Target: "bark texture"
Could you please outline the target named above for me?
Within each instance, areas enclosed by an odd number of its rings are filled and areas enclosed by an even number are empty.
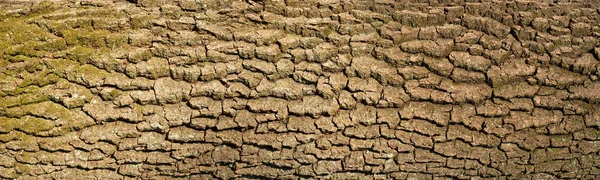
[[[0,1],[0,178],[5,179],[265,179],[548,179],[600,179],[600,24],[600,9],[595,1],[393,0],[236,0],[28,1]]]

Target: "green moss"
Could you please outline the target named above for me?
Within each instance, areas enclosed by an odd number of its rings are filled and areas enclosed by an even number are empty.
[[[127,36],[123,34],[113,33],[109,31],[105,30],[95,30],[87,28],[80,28],[78,29],[67,29],[60,32],[61,36],[65,39],[68,45],[78,45],[92,47],[96,48],[105,47],[113,48],[123,46],[121,45],[126,44]]]
[[[70,19],[62,20],[62,24],[63,23],[67,26],[73,28],[92,28],[92,20],[90,19],[84,18],[80,18],[82,19]]]
[[[106,39],[111,33],[107,31],[103,30],[96,30],[82,34],[79,34],[80,36],[79,40],[81,44],[94,47],[107,47]]]
[[[39,91],[39,87],[42,87],[51,84],[56,83],[60,78],[54,74],[53,74],[51,70],[46,68],[46,65],[40,59],[36,58],[27,58],[23,57],[24,59],[20,60],[20,64],[4,71],[0,75],[0,79],[6,82],[11,82],[15,83],[12,90],[6,89],[0,93],[0,97],[4,96],[9,95],[13,96],[26,93],[36,93]],[[14,60],[6,60],[9,62]]]
[[[16,128],[23,131],[27,133],[31,133],[34,134],[40,132],[47,131],[53,129],[55,126],[53,122],[45,119],[37,118],[29,116],[24,117],[20,119],[20,125]]]
[[[38,67],[33,66],[28,70],[33,70],[34,73],[21,73],[20,76],[24,78],[23,82],[18,85],[18,87],[25,87],[33,85],[41,87],[49,84],[53,84],[57,82],[60,78],[52,73],[52,71],[45,69],[37,69]]]
[[[124,93],[120,90],[116,89],[112,89],[110,92],[104,93],[101,94],[101,98],[104,100],[105,100],[109,101],[114,99]]]
[[[121,34],[113,33],[112,34],[107,36],[106,39],[106,43],[107,47],[113,49],[124,46],[127,42],[128,39],[126,35],[125,34]]]
[[[78,14],[79,16],[92,17],[115,18],[125,17],[128,14],[124,14],[126,13],[122,11],[118,11],[114,9],[104,8],[99,8],[91,10],[86,11],[82,11],[79,13]]]
[[[91,125],[95,124],[94,120],[89,117],[82,112],[78,112],[70,111],[62,106],[58,105],[55,104],[57,108],[56,111],[61,112],[65,112],[69,114],[59,117],[66,122],[56,131],[57,132],[52,134],[55,135],[60,135],[73,131],[77,130],[81,130],[82,128],[91,126]],[[51,110],[47,110],[50,111],[51,113]]]
[[[3,56],[5,52],[11,45],[10,46],[8,39],[6,38],[2,38],[4,37],[0,36],[0,57],[1,57]],[[2,58],[0,58],[1,60]]]
[[[33,6],[32,14],[27,14],[20,17],[11,17],[0,20],[0,32],[2,32],[2,36],[0,36],[0,59],[4,59],[12,63],[17,62],[22,62],[35,61],[46,54],[46,51],[51,51],[60,50],[66,46],[58,40],[49,32],[32,23],[36,13],[40,13],[52,11],[53,2],[49,2],[43,1]],[[17,74],[20,72],[16,71],[12,74]]]
[[[44,86],[58,82],[59,79],[61,78],[54,74],[48,74],[43,78],[41,78],[37,79],[36,84],[36,85],[41,87]]]
[[[79,65],[79,63],[74,61],[63,59],[53,59],[45,61],[45,63],[47,66],[52,72],[60,77],[65,77],[66,75],[66,71],[78,65]]]
[[[122,93],[123,95],[123,92],[117,89],[115,89],[109,93],[111,97],[115,97],[115,98],[121,95]]]
[[[56,104],[49,101],[44,101],[44,102],[20,106],[6,109],[5,114],[6,117],[21,117],[27,115],[32,115],[38,117],[42,117],[52,119],[56,119],[64,117],[70,117],[69,110],[61,106]]]
[[[153,55],[150,49],[143,48],[145,49],[140,48],[131,51],[128,56],[128,61],[134,63],[138,63],[144,61],[146,61],[153,57]]]
[[[161,6],[167,3],[169,1],[161,0],[137,0],[138,4],[144,7],[156,7]]]
[[[18,124],[18,120],[14,118],[0,117],[0,124],[3,124],[0,127],[0,133],[8,133],[12,131],[17,125]]]
[[[122,21],[118,18],[112,18],[102,17],[100,18],[93,18],[92,21],[93,22],[92,25],[94,29],[99,30],[108,30],[114,32],[120,31],[124,29],[125,29],[126,22],[124,21]]]
[[[0,142],[3,142],[1,143],[0,144],[1,144],[17,139],[18,133],[23,134],[22,132],[16,131],[11,131],[8,133],[4,134],[0,134]]]
[[[35,48],[36,50],[47,51],[59,51],[66,50],[67,46],[66,41],[63,39],[56,39],[48,41],[39,43]]]
[[[7,33],[4,35],[8,36],[12,44],[16,45],[31,41],[42,41],[52,39],[52,35],[48,32],[40,28],[35,24],[31,23],[31,20],[26,18],[10,18],[0,21],[0,31]]]
[[[32,152],[22,151],[24,152],[20,152],[20,156],[24,161],[28,162],[32,162],[32,161],[34,162],[38,160],[37,158],[38,152]]]
[[[66,57],[69,59],[78,62],[82,64],[85,64],[89,62],[91,57],[95,52],[96,51],[92,48],[80,46],[75,46],[68,51],[67,50]]]
[[[68,81],[64,79],[60,79],[59,82],[52,86],[45,87],[42,91],[50,96],[51,99],[55,102],[61,103],[68,108],[82,107],[85,103],[90,101],[93,96],[90,90],[82,86]]]
[[[137,104],[133,104],[132,107],[132,108],[136,114],[143,114],[144,110],[144,106],[140,105],[136,103]]]
[[[30,166],[32,165],[20,163],[16,163],[14,169],[15,167],[16,172],[24,174],[30,173],[34,172]]]
[[[6,143],[6,142],[18,140],[16,141],[22,141],[27,143],[27,142],[31,143],[35,143],[36,141],[35,137],[33,136],[28,135],[20,131],[12,131],[6,134],[0,134],[0,142]],[[17,125],[19,120],[17,119],[16,118]]]
[[[42,14],[51,12],[56,10],[59,8],[57,4],[53,1],[44,0],[37,3],[32,6],[31,12],[35,14]]]
[[[86,37],[86,34],[93,31],[93,29],[89,29],[85,28],[86,29],[67,29],[60,31],[60,35],[64,38],[69,46],[83,45],[87,45],[88,43],[92,43],[90,39]]]
[[[60,30],[60,35],[64,38],[67,43],[68,46],[73,46],[78,45],[80,44],[78,38],[78,34],[80,33],[75,30],[71,29]]]
[[[7,69],[2,72],[2,73],[8,76],[12,76],[10,77],[14,76],[19,73],[17,70],[13,69]],[[10,64],[10,61],[9,62]]]
[[[5,52],[7,55],[16,56],[21,55],[29,57],[39,57],[43,56],[44,53],[35,49],[35,48],[38,44],[38,42],[30,41],[29,42],[21,43],[20,45],[14,46],[10,48]]]
[[[48,101],[38,103],[30,104],[8,108],[2,108],[4,113],[4,117],[0,118],[0,123],[7,124],[0,128],[0,132],[5,132],[9,132],[13,129],[17,129],[28,134],[37,134],[41,132],[47,133],[44,135],[61,135],[68,132],[86,127],[94,124],[94,120],[82,113],[83,112],[72,111],[61,105]],[[76,87],[80,85],[62,82],[63,85],[69,86],[67,91],[80,93],[81,96],[92,96],[91,92],[83,87]],[[52,121],[47,119],[58,120],[63,122],[61,127],[53,131],[55,127],[54,121]],[[7,136],[5,137],[0,133],[0,141],[3,139],[14,139],[14,136]],[[34,96],[24,95],[20,100],[26,99],[28,98],[35,99]],[[86,98],[76,99],[79,100],[83,100]],[[85,92],[80,92],[81,89]],[[55,92],[51,89],[48,90]],[[88,101],[91,98],[87,98]]]
[[[9,55],[6,55],[2,57],[11,63],[14,63],[30,61],[34,59],[34,58],[29,57],[24,55],[19,55],[13,56]]]
[[[102,54],[98,56],[93,59],[94,62],[102,62],[103,66],[103,70],[104,69],[109,72],[114,71],[118,71],[123,68],[123,61],[118,59],[113,54],[109,54],[112,53],[119,54],[119,52],[111,51],[109,52],[111,53],[100,53]],[[120,53],[123,54],[127,54],[125,53]],[[128,48],[123,48],[126,49]]]
[[[0,103],[0,108],[9,108],[17,106],[30,104],[37,103],[49,100],[48,96],[42,94],[36,93],[24,93],[26,94],[22,94],[15,96],[4,97],[2,101]]]
[[[125,12],[121,11],[117,11],[112,8],[84,8],[84,10],[80,10],[74,11],[72,9],[64,8],[62,9],[56,11],[58,12],[51,14],[45,14],[43,19],[54,20],[62,20],[59,22],[64,23],[71,25],[77,24],[85,26],[78,26],[81,27],[91,27],[92,23],[91,22],[91,18],[113,19],[128,16]],[[72,17],[78,17],[77,19],[73,19]]]
[[[68,23],[72,21],[71,20],[57,21],[51,21],[41,20],[36,22],[37,25],[46,31],[51,32],[49,33],[61,34],[61,32],[68,29],[72,28],[74,28],[69,26],[73,23]]]
[[[26,93],[35,93],[40,91],[40,87],[36,86],[26,86],[28,87],[16,88],[15,90],[11,91],[4,92],[0,92],[0,97],[6,96],[8,95],[13,96]]]
[[[49,72],[50,71],[45,71],[44,70],[46,70],[45,66],[41,61],[40,59],[35,58],[30,61],[29,60],[27,64],[24,68],[24,70],[30,73],[43,73],[48,74]],[[45,72],[39,72],[41,71]]]
[[[12,44],[19,44],[30,41],[34,41],[36,40],[36,36],[40,36],[31,30],[36,28],[30,26],[30,25],[25,24],[21,19],[9,19],[7,20],[1,22],[3,23],[0,23],[0,28],[3,32],[7,32],[7,34],[12,42]]]
[[[72,71],[72,76],[68,76],[69,79],[74,79],[72,80],[81,79],[89,84],[92,84],[103,81],[108,75],[106,71],[99,69],[96,67],[92,65],[87,64],[85,65],[75,67],[73,73]]]
[[[133,15],[130,20],[131,28],[134,29],[148,29],[152,27],[152,25],[151,21],[153,18],[152,16],[146,15]]]
[[[47,102],[42,104],[44,105],[44,110],[40,112],[41,113],[37,115],[43,116],[47,116],[53,119],[73,119],[74,117],[72,116],[70,111],[64,107],[55,103]]]

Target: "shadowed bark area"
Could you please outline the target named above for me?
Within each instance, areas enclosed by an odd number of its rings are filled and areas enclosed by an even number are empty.
[[[306,179],[600,179],[600,84],[598,80],[600,53],[600,9],[597,3],[585,1],[519,1],[405,0],[401,1],[325,0],[264,0],[260,1],[216,0],[144,0],[14,1],[0,0],[0,179]]]

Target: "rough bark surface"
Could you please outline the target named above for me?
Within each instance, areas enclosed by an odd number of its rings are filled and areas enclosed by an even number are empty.
[[[567,1],[387,0],[308,0],[226,0],[40,1],[0,1],[0,178],[5,179],[217,179],[245,178],[252,179],[289,179],[308,178],[331,179],[600,179],[600,65],[600,9],[595,1]]]

